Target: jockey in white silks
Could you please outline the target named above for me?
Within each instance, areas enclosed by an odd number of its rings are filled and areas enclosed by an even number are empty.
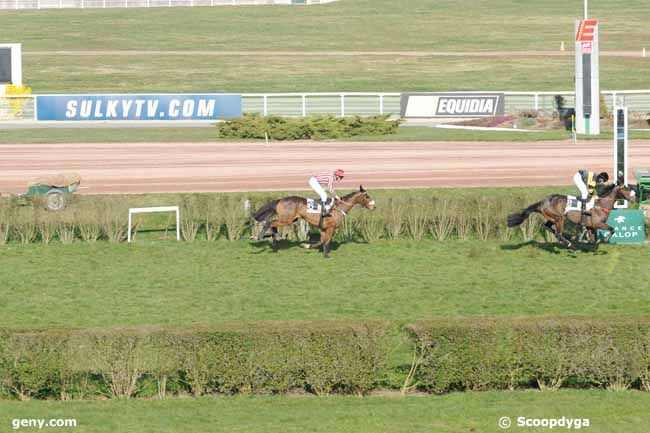
[[[585,170],[580,170],[573,175],[573,180],[580,192],[580,199],[583,214],[587,214],[586,207],[590,198],[594,193],[597,184],[606,183],[609,179],[608,173],[604,172],[597,174],[593,172]]]
[[[325,187],[335,200],[339,200],[339,199],[334,190],[334,183],[343,179],[345,173],[342,169],[338,169],[333,172],[321,172],[314,175],[309,179],[309,185],[319,196],[321,200],[321,217],[326,216],[326,204],[328,199],[328,195],[324,188]]]

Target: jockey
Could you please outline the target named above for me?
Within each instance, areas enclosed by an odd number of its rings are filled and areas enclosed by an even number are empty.
[[[606,183],[609,179],[607,172],[602,172],[597,174],[593,172],[582,169],[574,174],[573,179],[574,182],[581,194],[580,200],[582,205],[582,213],[587,215],[586,208],[588,201],[595,191],[596,185],[599,184]]]
[[[333,187],[335,182],[342,180],[344,176],[344,170],[340,169],[337,169],[333,172],[321,172],[314,175],[309,179],[309,185],[319,196],[321,200],[321,217],[326,216],[326,204],[328,196],[323,187],[326,186],[329,192],[335,200],[339,200],[339,198],[336,194]]]

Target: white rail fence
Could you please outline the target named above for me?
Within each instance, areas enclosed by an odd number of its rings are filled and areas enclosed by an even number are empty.
[[[242,112],[247,113],[259,113],[265,115],[295,116],[296,117],[319,114],[327,114],[339,116],[360,115],[400,115],[400,93],[269,93],[267,94],[242,94]],[[565,104],[568,108],[574,105],[574,92],[500,92],[505,94],[505,112],[510,115],[523,110],[532,110],[553,111],[555,107],[555,95],[562,95],[565,99]],[[36,120],[36,115],[34,94],[27,96],[0,96],[0,121]],[[627,106],[630,112],[650,113],[650,90],[608,90],[602,92],[605,98],[605,102],[611,111],[616,103]]]
[[[333,2],[337,0],[0,0],[0,9],[16,9],[14,10],[26,9],[97,8],[138,8],[161,7],[183,7],[206,6],[232,6],[255,5],[296,5],[300,4],[305,5],[327,3]]]

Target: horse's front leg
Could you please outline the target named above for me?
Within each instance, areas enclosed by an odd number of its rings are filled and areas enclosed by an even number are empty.
[[[598,229],[605,230],[607,230],[609,233],[603,240],[597,239],[596,243],[609,243],[610,240],[613,236],[615,232],[615,229],[611,226],[605,223],[600,223],[602,224],[597,225],[594,231]]]

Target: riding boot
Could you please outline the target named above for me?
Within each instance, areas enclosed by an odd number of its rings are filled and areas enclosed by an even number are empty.
[[[323,220],[327,214],[326,203],[325,201],[321,201],[321,211],[319,223],[319,228],[323,229]]]

